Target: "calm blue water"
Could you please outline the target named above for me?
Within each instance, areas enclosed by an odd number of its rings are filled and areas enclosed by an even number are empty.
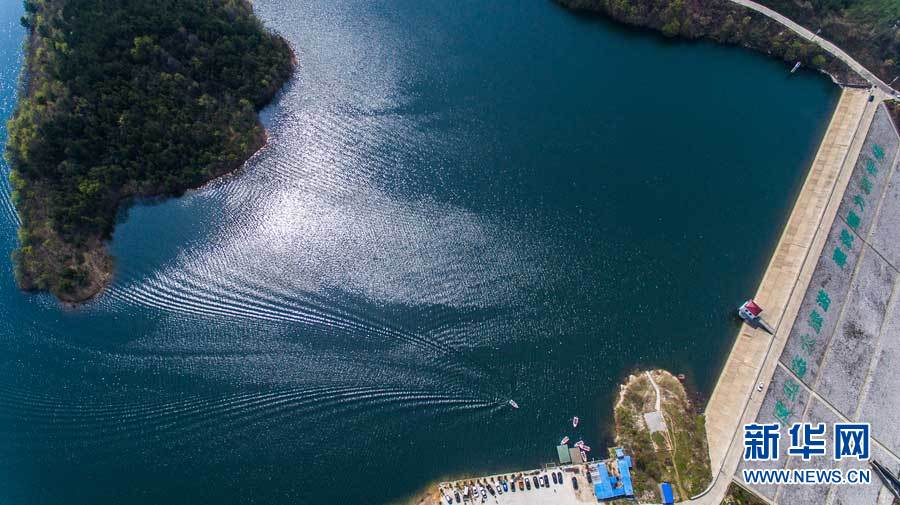
[[[0,268],[0,504],[385,503],[410,494],[428,481],[461,472],[523,469],[552,459],[563,434],[603,448],[616,384],[635,366],[662,366],[685,374],[699,393],[709,394],[736,331],[733,307],[754,291],[838,96],[835,87],[813,73],[789,76],[785,65],[739,49],[672,42],[564,11],[547,0],[441,2],[437,0],[257,0],[257,12],[298,50],[300,69],[277,103],[265,112],[272,142],[240,173],[176,200],[133,207],[123,218],[110,247],[118,259],[116,283],[97,300],[78,310],[65,310],[47,296],[26,295],[15,289],[8,260]],[[12,110],[22,37],[19,1],[0,3],[0,110],[5,118]],[[0,220],[2,256],[14,249],[16,222],[4,184]],[[566,428],[572,414],[585,420],[577,432]],[[522,406],[517,412],[504,406],[510,397]]]

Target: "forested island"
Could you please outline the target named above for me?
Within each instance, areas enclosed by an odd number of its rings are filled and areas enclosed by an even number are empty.
[[[791,64],[798,61],[809,67],[825,71],[840,83],[861,84],[866,82],[841,62],[815,44],[799,36],[778,22],[729,0],[555,0],[562,5],[577,10],[599,13],[626,24],[658,30],[667,36],[691,39],[708,39],[716,42],[742,46],[784,59]],[[762,4],[784,14],[813,31],[821,30],[822,35],[838,45],[886,82],[890,82],[900,71],[900,3],[893,0],[757,0]]]
[[[135,197],[178,195],[238,167],[265,143],[265,133],[256,113],[272,99],[294,70],[293,54],[286,41],[264,29],[247,0],[26,0],[22,22],[29,30],[22,94],[9,128],[6,156],[10,164],[13,199],[21,219],[18,249],[13,253],[17,282],[26,290],[47,290],[66,302],[80,302],[97,294],[110,280],[114,264],[103,243],[112,235],[119,206]]]

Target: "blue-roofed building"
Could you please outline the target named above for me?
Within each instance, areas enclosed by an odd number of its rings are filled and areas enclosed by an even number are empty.
[[[594,482],[595,494],[598,499],[606,499],[614,496],[612,486],[612,482],[605,463],[601,463],[598,465],[599,479]]]
[[[669,482],[664,482],[660,484],[660,488],[662,499],[663,505],[674,505],[674,498],[673,491],[671,486]]]
[[[634,496],[633,488],[630,473],[632,466],[632,461],[630,456],[626,456],[621,448],[616,448],[615,452],[616,456],[615,464],[618,476],[612,475],[611,476],[605,463],[600,463],[598,466],[599,479],[594,483],[594,492],[598,500],[602,501]]]

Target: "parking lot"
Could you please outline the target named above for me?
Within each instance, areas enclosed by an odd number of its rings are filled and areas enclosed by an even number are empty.
[[[468,479],[441,484],[444,498],[441,505],[447,505],[447,498],[456,503],[456,494],[459,494],[459,503],[478,504],[543,505],[547,504],[572,505],[581,505],[585,503],[596,503],[592,486],[586,479],[586,464],[550,468],[545,471],[536,470],[489,476],[476,479]],[[466,487],[486,488],[487,483],[495,489],[494,494],[487,493],[484,501],[480,492],[476,492],[477,497],[468,498],[464,493]],[[497,493],[496,486],[504,480],[508,490],[514,481],[517,490]],[[534,478],[537,477],[541,483],[545,475],[549,483],[548,487],[534,487]],[[560,472],[563,476],[562,483],[554,483],[550,472]],[[531,485],[530,489],[520,490],[519,482],[527,478]],[[578,490],[573,487],[572,480],[574,476],[578,483]]]

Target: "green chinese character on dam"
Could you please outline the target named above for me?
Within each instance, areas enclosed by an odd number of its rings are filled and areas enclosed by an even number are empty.
[[[843,269],[845,265],[847,258],[846,253],[839,248],[835,248],[832,255],[833,260],[839,267]]]
[[[822,316],[814,309],[809,315],[808,320],[809,325],[814,329],[817,334],[821,331],[823,320]]]
[[[861,188],[866,195],[870,195],[872,188],[872,184],[870,180],[869,180],[867,176],[863,176],[859,183]]]
[[[829,296],[825,290],[821,288],[818,292],[816,300],[817,304],[826,312],[828,311],[831,301]]]
[[[800,387],[798,382],[791,378],[788,378],[783,385],[783,391],[787,399],[788,399],[792,402],[796,402],[796,396]]]
[[[817,342],[816,338],[812,338],[809,334],[802,334],[801,337],[801,348],[808,354],[812,354]]]
[[[883,160],[885,154],[881,146],[877,144],[873,144],[872,151],[874,155],[879,161]]]
[[[774,415],[782,424],[787,425],[791,414],[791,410],[780,400],[778,400],[775,405],[773,413]]]
[[[801,379],[803,379],[806,373],[807,369],[807,361],[795,355],[792,361],[791,366],[791,370]]]
[[[851,210],[848,214],[847,219],[846,218],[848,224],[852,229],[856,230],[860,223],[860,218],[855,212]]]
[[[865,209],[865,201],[861,195],[857,194],[853,197],[853,201],[856,206],[859,207],[859,208],[862,213]]]
[[[866,161],[866,169],[868,173],[874,176],[876,176],[878,172],[878,170],[874,162],[871,158],[867,158]]]
[[[852,249],[853,242],[854,238],[852,234],[847,230],[843,229],[840,234],[840,241],[847,250]]]

